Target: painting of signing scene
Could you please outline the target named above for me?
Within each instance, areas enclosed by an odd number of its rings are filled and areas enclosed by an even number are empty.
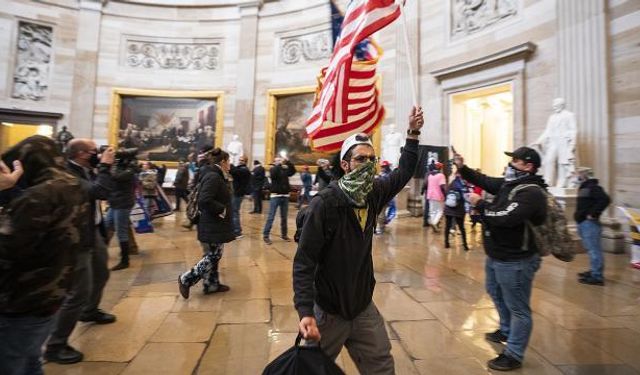
[[[121,91],[117,97],[119,111],[116,115],[117,137],[116,141],[119,148],[138,148],[138,159],[167,162],[186,161],[190,154],[207,145],[218,145],[217,138],[220,134],[221,125],[219,121],[219,96],[197,93],[200,97],[176,97],[167,92],[156,92],[146,93],[152,95],[129,95]],[[185,96],[189,93],[178,93]]]
[[[269,99],[268,138],[266,161],[271,162],[276,156],[285,156],[294,164],[298,166],[304,165],[315,166],[318,159],[330,159],[333,154],[322,152],[313,151],[305,129],[305,123],[312,110],[315,91],[315,87],[306,87],[302,88],[269,90]]]

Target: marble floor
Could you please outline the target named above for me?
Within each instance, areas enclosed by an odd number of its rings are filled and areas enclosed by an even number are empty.
[[[160,219],[156,224],[156,233],[137,236],[141,254],[132,257],[132,268],[112,273],[104,295],[103,308],[117,314],[116,324],[102,326],[80,323],[72,338],[72,345],[85,353],[85,362],[66,366],[51,364],[45,366],[46,374],[259,374],[268,362],[293,345],[297,330],[297,315],[292,305],[291,268],[296,246],[272,235],[273,245],[267,247],[260,238],[265,216],[247,214],[249,204],[245,202],[243,221],[245,237],[227,245],[221,265],[221,279],[232,288],[227,294],[203,296],[199,286],[194,287],[189,301],[179,296],[176,281],[177,275],[199,260],[201,252],[194,233],[180,227],[183,213]],[[476,233],[472,233],[472,250],[464,253],[457,237],[451,250],[443,249],[443,237],[422,229],[419,218],[401,218],[392,223],[385,235],[374,238],[374,260],[377,282],[374,299],[385,319],[392,342],[397,374],[487,374],[486,361],[496,355],[501,347],[485,342],[482,335],[497,328],[497,315],[484,289],[484,255]],[[589,286],[576,283],[576,273],[587,269],[588,257],[582,253],[570,265],[547,257],[535,279],[533,295],[534,327],[531,341],[521,374],[584,374],[613,375],[640,374],[640,271],[631,269],[626,255],[606,255],[606,287]],[[337,361],[347,374],[359,373],[344,350]],[[290,210],[289,228],[293,228],[296,211],[293,205]],[[118,249],[112,246],[110,263],[117,262]],[[277,234],[279,222],[277,218],[274,229]]]

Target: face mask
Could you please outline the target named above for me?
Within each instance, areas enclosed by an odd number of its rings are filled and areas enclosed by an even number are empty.
[[[100,162],[100,160],[97,154],[94,153],[93,152],[88,160],[88,161],[92,168],[93,168],[97,167]]]
[[[509,163],[506,168],[504,177],[505,181],[513,181],[525,177],[529,175],[529,172],[519,170],[515,168]]]
[[[356,207],[366,207],[366,197],[372,189],[376,171],[375,166],[375,162],[371,161],[368,161],[350,172],[341,178],[338,182],[339,187],[344,191]]]

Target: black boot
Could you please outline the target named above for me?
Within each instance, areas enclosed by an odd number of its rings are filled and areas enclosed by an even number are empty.
[[[110,270],[115,271],[128,268],[129,266],[129,253],[130,249],[129,246],[129,242],[125,242],[120,242],[121,255],[121,259],[119,263]]]

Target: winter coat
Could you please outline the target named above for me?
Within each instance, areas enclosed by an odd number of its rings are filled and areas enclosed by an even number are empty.
[[[189,171],[186,165],[183,165],[178,168],[175,179],[173,185],[176,189],[180,189],[185,190],[188,188],[189,178]]]
[[[506,181],[502,178],[489,177],[464,166],[459,170],[462,177],[471,183],[480,187],[495,197],[492,203],[482,200],[475,207],[480,213],[483,224],[483,235],[485,251],[489,257],[502,261],[515,261],[533,256],[538,251],[533,235],[527,236],[529,240],[528,246],[523,246],[527,221],[536,226],[542,224],[546,218],[546,195],[537,187],[526,188],[514,195],[513,200],[509,200],[509,194],[516,186],[524,184],[535,184],[546,188],[543,178],[537,175],[531,175],[512,181]]]
[[[118,209],[130,209],[134,206],[135,198],[135,189],[136,171],[132,165],[117,165],[112,171],[112,178],[114,182],[114,187],[109,197],[108,201],[111,208]]]
[[[262,165],[257,165],[259,166],[254,167],[252,173],[252,187],[254,192],[260,192],[264,188],[267,181],[266,175],[266,171]]]
[[[589,179],[581,184],[578,191],[577,206],[574,214],[574,218],[577,223],[581,223],[582,221],[587,220],[587,216],[591,216],[595,220],[599,220],[599,218],[602,213],[610,203],[610,199],[609,197],[599,184],[598,179]]]
[[[273,194],[289,194],[290,190],[289,177],[293,176],[296,172],[296,167],[289,161],[287,161],[281,165],[277,165],[271,168],[270,171],[271,184],[270,191]]]
[[[200,176],[202,184],[199,191],[198,206],[200,213],[200,219],[197,228],[197,237],[200,242],[221,244],[233,241],[235,237],[232,226],[232,204],[231,202],[232,190],[231,182],[226,179],[223,172],[219,167],[214,165],[208,168],[203,168],[199,171],[204,172]]]
[[[461,179],[454,179],[449,185],[445,194],[445,202],[447,202],[448,195],[450,191],[456,191],[458,196],[457,203],[456,207],[451,207],[446,204],[444,206],[444,215],[446,216],[459,217],[463,218],[466,213],[465,204],[465,200],[464,196],[468,193],[468,188]]]
[[[230,173],[233,177],[233,189],[235,197],[240,197],[251,194],[252,190],[251,185],[251,173],[246,165],[240,165],[238,166],[233,166],[230,171]]]
[[[86,224],[89,207],[89,198],[80,181],[65,169],[64,160],[53,140],[40,136],[33,136],[15,145],[1,157],[8,166],[15,160],[21,160],[25,171],[19,182],[19,194],[0,210],[0,314],[11,316],[51,316],[60,308],[71,284],[77,253],[82,247],[82,230]]]
[[[413,176],[418,160],[418,140],[408,139],[402,153],[399,164],[399,168],[395,169],[387,179],[375,179],[373,190],[367,195],[367,219],[364,231],[357,218],[354,209],[346,195],[339,187],[337,182],[332,182],[321,194],[331,194],[331,200],[320,197],[312,199],[302,229],[297,251],[294,259],[293,268],[294,303],[300,317],[313,316],[314,301],[328,314],[336,314],[351,321],[370,305],[375,285],[372,255],[372,241],[377,217],[387,203],[404,188]],[[333,228],[332,234],[327,238],[327,228]],[[332,201],[331,207],[325,202]]]
[[[142,195],[146,197],[154,197],[158,194],[156,190],[158,186],[158,181],[157,183],[158,175],[155,170],[144,170],[140,173],[139,177],[141,185]]]

